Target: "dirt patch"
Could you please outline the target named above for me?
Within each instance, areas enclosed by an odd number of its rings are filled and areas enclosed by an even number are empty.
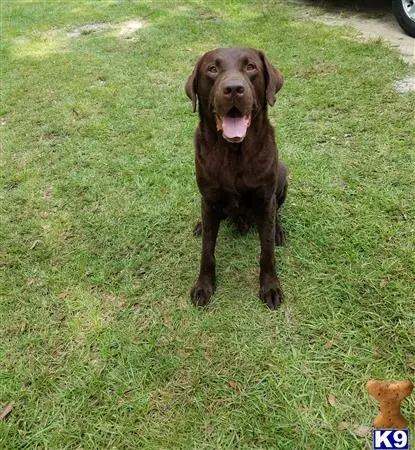
[[[119,35],[122,37],[126,38],[130,38],[134,35],[136,31],[144,27],[145,26],[145,22],[141,20],[130,20],[130,21],[120,24],[119,29]]]
[[[415,92],[415,76],[409,76],[395,83],[395,88],[397,92],[402,93]]]
[[[93,23],[62,28],[57,28],[42,32],[35,32],[26,36],[20,36],[14,39],[13,43],[14,45],[13,50],[15,55],[20,58],[27,57],[43,57],[58,53],[63,53],[69,51],[71,42],[72,41],[105,33],[115,38],[132,40],[138,30],[143,28],[149,24],[145,21],[138,18],[124,22],[112,24],[113,23]]]
[[[76,26],[71,29],[66,35],[70,38],[79,38],[83,35],[88,35],[105,31],[109,30],[113,30],[117,32],[120,37],[126,38],[130,38],[134,35],[136,31],[144,27],[146,24],[143,20],[139,19],[134,19],[126,22],[120,23],[115,25],[108,23],[102,23],[88,24],[80,26]]]
[[[67,37],[72,38],[78,38],[82,35],[87,35],[100,32],[108,29],[111,28],[111,24],[105,23],[97,23],[93,24],[88,24],[80,26],[76,26],[71,29],[72,30],[66,33]]]
[[[119,23],[117,24],[105,23],[85,24],[87,25],[77,26],[73,27],[70,31],[66,33],[67,37],[77,39],[84,35],[88,35],[98,33],[109,30],[114,31],[122,38],[132,38],[136,31],[142,28],[146,25],[146,22],[140,19],[133,19],[126,22]]]

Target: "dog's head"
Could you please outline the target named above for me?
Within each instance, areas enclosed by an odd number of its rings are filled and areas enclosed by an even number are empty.
[[[274,105],[275,101],[275,95],[283,85],[283,75],[268,60],[263,52],[249,48],[221,48],[206,53],[200,58],[187,81],[185,89],[188,96],[192,101],[194,112],[199,101],[199,111],[202,120],[209,117],[215,120],[217,129],[227,141],[235,143],[242,142],[252,121],[259,110],[267,110],[267,104]]]

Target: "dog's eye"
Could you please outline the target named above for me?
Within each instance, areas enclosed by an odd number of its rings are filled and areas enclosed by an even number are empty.
[[[209,72],[214,74],[217,73],[217,69],[216,66],[212,65],[208,67],[208,70]]]
[[[252,71],[256,70],[256,68],[255,64],[251,63],[249,63],[248,65],[247,63],[246,70],[248,71]]]

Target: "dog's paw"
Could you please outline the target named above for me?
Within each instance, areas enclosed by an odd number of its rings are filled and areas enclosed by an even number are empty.
[[[280,306],[283,300],[283,294],[279,283],[277,279],[273,279],[275,280],[269,282],[261,284],[259,295],[262,301],[267,305],[269,309],[274,310]]]
[[[206,306],[210,301],[212,294],[213,296],[214,289],[212,285],[208,283],[198,280],[194,286],[191,291],[191,295],[192,303],[196,306]]]
[[[200,237],[202,234],[202,223],[199,219],[195,226],[193,230],[193,235],[196,237]]]

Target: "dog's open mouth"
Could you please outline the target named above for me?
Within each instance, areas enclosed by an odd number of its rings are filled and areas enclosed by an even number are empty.
[[[223,116],[216,115],[216,125],[218,131],[222,130],[222,132],[224,139],[232,143],[238,143],[242,142],[246,135],[248,127],[250,126],[251,120],[251,115],[249,114],[244,115],[234,106]]]

